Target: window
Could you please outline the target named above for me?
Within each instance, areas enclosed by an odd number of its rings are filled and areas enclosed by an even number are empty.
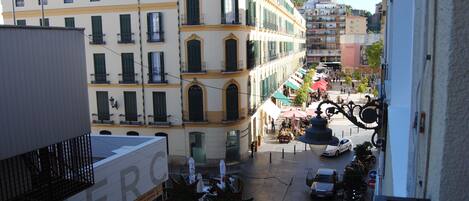
[[[154,121],[157,122],[167,122],[166,100],[166,93],[164,92],[153,92],[153,105]]]
[[[98,116],[98,120],[103,121],[111,120],[110,119],[109,107],[108,92],[104,91],[98,91],[96,92],[97,104]]]
[[[73,3],[73,0],[64,0],[64,3]]]
[[[102,17],[100,16],[91,16],[92,24],[92,44],[104,44],[104,35],[102,31]]]
[[[71,28],[75,28],[75,21],[73,17],[66,17],[65,19],[64,17],[65,23],[65,27]]]
[[[237,71],[238,69],[238,64],[237,60],[238,56],[237,51],[237,40],[233,39],[229,39],[225,40],[225,65],[226,71]]]
[[[26,26],[26,20],[17,20],[17,25],[20,26]]]
[[[103,53],[99,53],[97,54],[93,54],[94,66],[94,79],[95,79],[93,83],[96,84],[110,83],[107,80],[106,66],[105,61],[105,54]]]
[[[113,134],[109,131],[105,130],[102,130],[98,133],[101,135],[111,135]]]
[[[136,83],[135,75],[136,77],[136,75],[134,71],[134,58],[133,53],[122,53],[121,55],[122,71],[122,75],[121,73],[122,78],[120,82],[121,83],[123,84]]]
[[[256,26],[256,3],[252,0],[247,0],[248,2],[247,1],[246,20],[246,25],[252,26]]]
[[[239,118],[238,103],[238,89],[236,85],[235,84],[231,84],[227,87],[226,92],[226,120],[236,120]]]
[[[222,0],[221,6],[222,14],[222,24],[239,24],[239,15],[238,4],[238,0]]]
[[[148,13],[147,16],[147,40],[150,42],[160,42],[164,41],[163,21],[161,12],[154,12],[152,13]]]
[[[187,43],[188,71],[191,72],[200,72],[202,71],[201,52],[201,42],[198,40],[194,39],[187,42]]]
[[[247,68],[250,69],[251,69],[260,64],[261,59],[260,50],[260,42],[258,41],[247,41]]]
[[[126,135],[131,136],[139,136],[139,133],[134,131],[130,131],[126,133],[128,134]]]
[[[196,25],[200,24],[200,13],[199,4],[199,0],[186,0],[186,13],[187,17],[186,22],[187,25]]]
[[[196,163],[204,163],[206,159],[205,146],[205,135],[204,133],[196,132],[192,132],[190,133],[189,134],[190,150],[190,154],[193,159],[194,159]]]
[[[137,107],[136,96],[136,92],[124,92],[124,96],[125,114],[125,121],[130,122],[134,122],[138,121]]]
[[[38,5],[42,5],[40,4],[43,3],[43,5],[47,5],[48,4],[48,0],[38,0]]]
[[[49,19],[48,18],[44,18],[44,24],[42,21],[42,17],[40,20],[39,18],[40,26],[49,27]]]
[[[24,0],[16,0],[15,3],[16,7],[24,7]]]
[[[118,34],[119,38],[119,43],[133,43],[132,36],[133,34],[131,30],[131,18],[130,14],[122,14],[124,15],[120,15],[120,34]]]
[[[203,96],[203,92],[201,87],[197,85],[194,85],[189,88],[188,92],[189,116],[189,121],[203,121],[204,119]]]
[[[166,139],[167,154],[169,155],[169,147],[168,134],[160,132],[158,133],[156,133],[155,136],[161,137],[165,137]]]
[[[152,83],[161,83],[166,82],[165,78],[164,69],[164,53],[162,52],[149,52],[148,55],[148,61],[150,69],[151,70],[149,74],[149,82]]]

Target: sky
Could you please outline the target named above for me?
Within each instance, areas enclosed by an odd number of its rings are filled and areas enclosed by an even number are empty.
[[[351,5],[353,9],[361,9],[369,11],[373,14],[374,14],[375,10],[375,5],[380,2],[382,1],[380,0],[337,0],[338,3],[344,4]]]

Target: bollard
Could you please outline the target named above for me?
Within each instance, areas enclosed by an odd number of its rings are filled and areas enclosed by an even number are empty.
[[[350,128],[350,137],[352,134],[352,128]]]
[[[296,155],[296,145],[294,145],[294,155]]]
[[[271,165],[272,161],[272,153],[270,151],[269,158],[269,162]]]
[[[282,148],[282,159],[284,159],[284,148]]]
[[[344,138],[344,131],[342,131],[342,138]]]

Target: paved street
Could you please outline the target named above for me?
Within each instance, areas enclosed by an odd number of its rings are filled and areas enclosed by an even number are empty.
[[[279,144],[273,135],[267,135],[264,139],[264,143],[259,149],[254,158],[247,161],[241,165],[240,172],[244,179],[244,197],[249,198],[253,197],[255,201],[303,201],[310,200],[309,195],[309,189],[306,185],[306,176],[309,171],[316,172],[318,168],[332,168],[339,171],[341,180],[345,165],[349,163],[353,157],[353,152],[347,152],[341,155],[337,158],[326,158],[318,156],[309,151],[309,146],[305,152],[305,144],[298,141],[293,141],[288,144]],[[329,126],[338,138],[342,138],[342,134],[347,138],[351,139],[354,144],[359,144],[370,140],[372,132],[361,129],[360,130],[341,115],[340,114],[333,117]],[[335,100],[336,96],[340,95],[345,99],[356,101],[363,100],[364,95],[352,94],[348,97],[347,95],[334,90],[328,92],[332,100]],[[269,156],[271,152],[272,158],[272,163],[269,163]],[[282,159],[282,148],[284,151],[284,159]],[[296,146],[296,154],[293,152]]]

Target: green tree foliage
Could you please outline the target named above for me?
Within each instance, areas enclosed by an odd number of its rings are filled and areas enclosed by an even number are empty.
[[[310,69],[316,69],[316,67],[320,64],[316,62],[313,62],[312,64],[311,62]]]
[[[308,93],[307,88],[303,87],[301,87],[298,91],[294,100],[294,104],[297,106],[301,106],[304,102],[306,102],[308,95]],[[305,86],[304,84],[303,86]]]
[[[374,97],[378,97],[379,93],[377,89],[375,88],[373,91],[373,93]]]
[[[368,63],[370,67],[375,68],[379,67],[381,63],[381,59],[383,48],[383,41],[380,40],[380,41],[374,43],[366,49],[366,54],[368,59]]]
[[[367,89],[367,85],[368,84],[360,83],[357,89],[357,92],[360,93],[365,93]]]
[[[351,85],[352,83],[352,78],[350,76],[346,76],[345,78],[345,82],[347,85]]]
[[[368,78],[364,77],[361,81],[361,83],[366,85],[367,86],[368,86],[368,82],[369,82]]]
[[[352,75],[353,79],[356,80],[361,80],[361,75],[358,71],[354,71]]]

